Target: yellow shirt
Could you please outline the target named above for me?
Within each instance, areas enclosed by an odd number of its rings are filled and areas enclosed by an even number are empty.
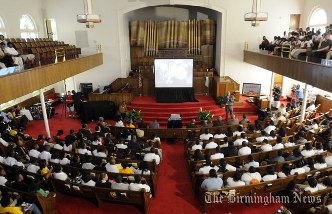
[[[122,169],[118,172],[125,174],[134,174],[133,170],[132,169],[127,167],[126,169]]]
[[[11,207],[10,206],[3,208],[1,206],[0,210],[0,213],[3,214],[7,213],[16,214],[23,214],[23,212],[22,212],[20,207]]]

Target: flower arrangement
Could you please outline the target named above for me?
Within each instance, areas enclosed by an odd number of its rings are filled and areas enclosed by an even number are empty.
[[[136,123],[141,117],[141,112],[142,111],[138,110],[132,109],[134,110],[127,111],[126,114],[126,118],[129,122],[130,120],[134,123]]]
[[[204,112],[201,107],[199,110],[198,117],[198,119],[202,122],[206,121],[208,122],[212,122],[212,120],[214,116],[214,115],[210,113],[212,112],[205,110]]]

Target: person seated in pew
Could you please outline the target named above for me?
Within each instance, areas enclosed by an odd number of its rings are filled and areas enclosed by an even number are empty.
[[[241,137],[235,140],[234,143],[235,146],[239,146],[243,144],[243,142],[247,142],[248,144],[248,141],[246,137],[246,135],[244,132],[240,134]]]
[[[68,179],[68,175],[64,172],[63,173],[61,165],[57,164],[56,164],[54,168],[53,178],[60,180],[66,181]]]
[[[196,121],[195,119],[192,119],[191,123],[187,124],[186,123],[186,128],[197,128]]]
[[[119,149],[127,149],[128,147],[124,142],[123,138],[122,140],[121,138],[116,145],[115,143],[116,148]]]
[[[315,162],[314,167],[315,169],[319,169],[326,168],[327,166],[326,162],[325,161],[323,156],[322,155],[318,155],[315,157],[315,160],[316,164]]]
[[[151,148],[150,152],[145,154],[143,160],[149,162],[155,161],[158,166],[159,164],[161,159],[159,155],[158,154],[158,150],[154,149],[156,148]]]
[[[30,160],[30,164],[28,165],[26,170],[31,173],[37,173],[40,169],[40,167],[38,165],[38,159],[33,157],[31,157]]]
[[[193,160],[196,161],[204,160],[205,159],[203,155],[204,154],[202,154],[200,149],[196,149],[193,155]]]
[[[59,164],[62,165],[69,165],[70,163],[70,155],[68,155],[65,153],[60,153],[59,158],[60,159]]]
[[[158,122],[156,118],[150,125],[149,128],[152,129],[159,129],[160,128],[160,124]]]
[[[259,142],[257,143],[262,142],[264,142],[262,141],[266,139],[267,140],[269,136],[269,134],[267,134],[263,129],[261,132],[261,136],[256,138],[256,142]]]
[[[320,190],[321,190],[332,187],[332,181],[330,177],[328,176],[326,177],[324,177],[321,182],[321,183],[318,184],[319,191]]]
[[[6,176],[6,172],[2,166],[0,166],[0,186],[6,186],[7,181],[8,181],[6,177],[4,176]]]
[[[97,135],[93,135],[91,144],[94,146],[97,146],[102,145],[102,142],[101,142],[99,137]]]
[[[8,41],[7,45],[8,46],[4,45],[4,53],[7,55],[11,56],[13,61],[16,66],[17,64],[17,70],[20,71],[24,70],[24,65],[22,57],[20,55],[16,49],[13,43],[9,42]]]
[[[223,141],[219,141],[219,143],[218,143],[221,148],[225,148],[228,147],[228,137],[225,137]]]
[[[209,129],[205,129],[203,134],[200,135],[199,139],[202,140],[210,140],[208,139],[213,138],[213,136],[210,132],[209,134]]]
[[[136,174],[145,175],[150,175],[151,173],[149,169],[148,168],[147,162],[145,161],[143,161],[139,163],[138,169],[134,169],[134,173]]]
[[[288,140],[284,145],[285,148],[291,147],[295,146],[295,145],[293,137],[289,137]]]
[[[210,137],[209,141],[210,142],[205,145],[205,149],[214,149],[219,145],[213,141],[213,137]]]
[[[272,119],[269,123],[269,125],[263,130],[268,134],[270,134],[271,131],[276,129],[276,128],[275,124],[273,120]]]
[[[260,147],[260,150],[264,152],[269,151],[273,150],[272,149],[272,145],[270,144],[269,143],[267,139],[264,139]]]
[[[78,148],[78,152],[79,154],[83,154],[92,155],[91,151],[87,149],[87,147],[86,143],[85,143],[81,141],[80,143],[79,141]]]
[[[313,158],[312,157],[308,157],[310,158],[303,159],[303,167],[305,170],[305,172],[309,172],[315,169],[314,166],[315,162]]]
[[[313,150],[311,143],[305,143],[304,149],[301,151],[301,155],[305,157],[310,157],[315,155],[315,150]]]
[[[217,171],[224,173],[228,171],[236,171],[236,167],[233,166],[227,163],[227,161],[223,158],[219,160],[219,166],[218,164],[219,170]]]
[[[290,173],[291,175],[298,174],[302,174],[306,172],[304,168],[303,169],[302,161],[300,160],[296,160],[298,161],[295,161],[294,165],[294,169],[292,169]]]
[[[233,136],[241,136],[242,133],[246,134],[245,133],[243,129],[243,127],[244,126],[240,125],[238,126],[237,127],[237,131],[233,132]]]
[[[311,131],[310,132],[314,133],[316,129],[317,130],[319,128],[318,121],[317,119],[314,119],[311,123],[310,125],[307,125],[303,128],[307,131]]]
[[[106,171],[112,173],[119,173],[119,168],[116,164],[116,161],[113,157],[110,162],[105,165]]]
[[[223,126],[222,117],[223,116],[218,116],[217,120],[213,125],[213,127]]]
[[[143,129],[143,128],[147,128],[147,124],[144,122],[143,118],[141,118],[139,123],[138,124],[138,128]]]
[[[93,170],[95,167],[94,163],[93,165],[92,162],[92,156],[85,156],[83,161],[82,168],[83,169]]]
[[[241,180],[245,182],[246,186],[247,185],[253,184],[253,183],[258,181],[260,182],[262,178],[260,173],[258,172],[257,171],[255,167],[251,166],[251,168],[250,166],[248,172],[243,173],[241,179]],[[258,180],[256,181],[252,180],[254,179]]]
[[[315,143],[315,147],[314,151],[315,149],[315,154],[318,155],[322,154],[324,151],[322,143],[318,142]]]
[[[250,124],[250,120],[248,120],[246,114],[243,114],[242,116],[242,120],[238,123],[241,124]]]
[[[94,182],[95,177],[94,174],[93,174],[89,172],[84,172],[82,176],[82,185],[84,185],[94,187],[96,184],[95,180]]]
[[[222,131],[222,129],[217,129],[217,131],[215,135],[214,134],[214,139],[222,139],[226,137],[226,136]]]
[[[98,181],[97,181],[95,186],[97,187],[106,188],[111,188],[111,182],[110,184],[109,179],[107,173],[102,172],[102,173],[99,174],[99,178]]]
[[[51,155],[51,158],[49,162],[53,164],[59,164],[60,163],[59,154],[57,152],[53,152]]]
[[[308,112],[314,111],[316,107],[314,101],[312,101],[308,107],[307,107],[305,111]]]
[[[327,165],[328,166],[332,166],[332,153],[329,151],[327,156],[325,157],[325,161]]]
[[[7,194],[8,195],[3,195],[1,198],[1,202],[0,213],[8,214],[6,213],[15,214],[21,214],[25,213],[22,211],[29,211],[33,213],[34,214],[42,214],[42,213],[39,209],[34,203],[29,205],[26,209],[27,210],[23,210],[22,206],[20,206],[12,205],[14,201],[11,196]],[[19,198],[18,194],[16,197]],[[22,204],[23,206],[23,203]]]
[[[244,181],[241,180],[242,175],[241,174],[240,172],[235,172],[233,176],[234,177],[231,177],[227,178],[227,185],[225,186],[229,187],[233,187],[244,186],[246,185]]]
[[[282,150],[278,150],[277,155],[277,156],[272,159],[271,162],[272,163],[281,163],[285,162],[285,158],[283,156],[283,151]]]
[[[10,151],[9,153],[8,151],[8,156],[4,159],[3,163],[8,166],[12,166],[16,165],[17,161],[15,158],[15,153],[14,151]]]
[[[263,181],[266,182],[264,181],[269,181],[276,180],[278,178],[276,173],[275,172],[274,166],[268,166],[266,169],[266,173],[262,178]]]
[[[25,192],[28,192],[29,188],[27,184],[24,180],[24,176],[20,173],[15,175],[15,180],[16,181],[12,182],[11,187],[14,189]]]
[[[237,156],[238,154],[238,150],[235,146],[233,142],[229,142],[228,145],[229,146],[224,149],[224,156],[227,157]]]
[[[278,172],[277,176],[278,174],[278,178],[287,178],[285,177],[290,176],[291,169],[289,164],[287,163],[286,163],[281,167],[281,171],[279,172]]]
[[[246,134],[254,134],[255,132],[255,128],[253,124],[249,124],[247,127],[246,132]]]
[[[128,163],[124,162],[121,163],[122,169],[119,170],[120,173],[125,174],[134,174],[134,172],[128,165]]]
[[[226,125],[233,125],[231,126],[235,125],[239,125],[239,121],[238,118],[236,118],[235,114],[232,114],[231,117],[232,118],[228,121],[227,121]]]
[[[73,167],[81,168],[82,164],[81,163],[80,156],[77,154],[73,155],[73,156],[70,161],[70,164],[69,165]]]
[[[191,148],[191,150],[194,151],[197,149],[202,150],[203,149],[200,141],[198,140],[197,139],[195,143]]]
[[[8,147],[9,143],[2,138],[1,133],[0,134],[0,142],[4,147]]]
[[[316,179],[317,178],[312,177],[309,177],[307,181],[308,181],[308,186],[305,187],[304,190],[306,192],[314,193],[319,191],[320,190],[321,190],[325,189],[323,185],[319,184],[318,183]]]
[[[30,150],[28,154],[30,157],[39,158],[40,152],[38,151],[39,149],[39,145],[36,143],[34,143],[32,149]]]
[[[230,137],[229,138],[233,137],[233,132],[232,127],[227,127],[226,134],[225,132],[226,137]]]
[[[92,154],[97,157],[105,157],[103,158],[107,157],[108,153],[108,150],[104,147],[100,147],[96,148],[95,150],[93,150]]]
[[[252,155],[248,155],[248,162],[244,164],[244,168],[247,170],[250,170],[248,169],[252,166],[256,168],[259,167],[260,163],[254,160],[253,156]]]
[[[242,143],[242,147],[238,150],[238,154],[239,156],[243,155],[247,155],[251,154],[251,149],[248,145],[248,142],[244,141]]]
[[[217,172],[219,169],[219,167],[218,166],[214,166],[210,158],[207,158],[205,163],[204,166],[203,166],[198,170],[198,174],[203,175],[208,174],[210,170],[211,169],[215,169]]]
[[[50,160],[52,155],[51,156],[50,150],[51,150],[50,146],[46,145],[45,147],[44,145],[44,151],[41,152],[39,156],[40,159],[43,159],[48,161]]]
[[[287,111],[286,107],[284,103],[281,103],[280,107],[277,112],[278,113],[279,113],[284,116],[287,116]]]
[[[209,174],[209,178],[207,178],[202,182],[201,187],[203,189],[208,191],[213,190],[220,190],[223,186],[223,180],[217,176],[217,171],[214,169],[210,169]]]
[[[210,160],[214,160],[224,158],[224,154],[221,152],[221,148],[218,146],[217,145],[215,154],[212,154],[210,158],[212,159]]]
[[[123,184],[121,175],[116,175],[115,180],[115,182],[111,184],[111,188],[115,190],[129,190],[129,185],[128,183],[124,183]]]
[[[272,148],[272,150],[277,150],[285,148],[284,147],[284,145],[281,137],[278,136],[276,139],[276,143]]]

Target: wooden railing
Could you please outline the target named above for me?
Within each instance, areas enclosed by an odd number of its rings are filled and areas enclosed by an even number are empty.
[[[92,93],[90,94],[89,95],[89,101],[112,101],[118,106],[124,101],[127,103],[129,103],[134,99],[135,95],[131,93],[118,93],[100,94]]]
[[[265,53],[244,50],[244,62],[257,66],[288,77],[308,84],[313,86],[327,91],[332,92],[332,86],[331,82],[332,78],[332,67],[328,67],[323,65],[298,60],[294,60],[286,58],[282,58],[278,56],[272,56]]]
[[[79,58],[70,60],[63,62],[52,64],[31,69],[18,73],[13,73],[15,74],[5,76],[0,78],[0,88],[1,94],[0,99],[0,103],[4,103],[6,102],[25,95],[30,93],[34,91],[56,83],[70,77],[86,71],[93,68],[103,64],[103,55],[101,53],[87,56],[83,56]]]

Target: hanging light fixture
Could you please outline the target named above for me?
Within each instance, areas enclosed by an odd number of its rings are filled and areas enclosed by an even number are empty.
[[[92,0],[83,0],[84,2],[84,6],[85,12],[86,13],[77,15],[77,22],[81,23],[85,23],[87,28],[94,28],[94,24],[96,23],[100,23],[101,21],[100,15],[93,14],[92,9]]]
[[[260,12],[261,8],[261,0],[253,0],[252,8],[252,12],[246,13],[244,16],[244,20],[250,22],[253,27],[259,26],[260,22],[263,21],[267,21],[268,19],[268,13],[266,12]]]

